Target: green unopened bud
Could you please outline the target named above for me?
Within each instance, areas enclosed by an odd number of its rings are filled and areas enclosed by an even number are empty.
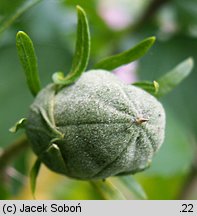
[[[79,80],[74,84],[66,87],[56,92],[56,86],[53,84],[49,85],[39,93],[31,107],[26,126],[26,132],[32,144],[33,149],[43,163],[53,171],[75,178],[82,179],[98,179],[116,175],[135,173],[148,167],[154,154],[160,147],[164,139],[165,117],[165,113],[163,108],[159,101],[151,95],[138,87],[121,83],[116,76],[106,71],[100,70],[92,70],[83,74]]]

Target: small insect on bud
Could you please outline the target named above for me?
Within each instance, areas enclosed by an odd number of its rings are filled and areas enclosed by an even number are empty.
[[[136,118],[135,122],[138,124],[141,124],[148,121],[150,119],[144,118]]]

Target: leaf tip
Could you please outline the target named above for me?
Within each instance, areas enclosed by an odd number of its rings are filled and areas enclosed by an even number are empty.
[[[159,83],[157,81],[153,81],[153,83],[155,90],[155,94],[157,94],[159,90]]]
[[[23,118],[19,120],[14,126],[9,129],[9,132],[14,133],[15,133],[20,129],[25,127],[25,124],[27,120],[26,118]]]
[[[31,191],[34,199],[36,199],[35,194],[36,186],[36,182],[39,172],[41,164],[41,161],[38,159],[37,159],[34,164],[30,172],[30,181]]]
[[[85,12],[83,8],[79,5],[76,6],[77,12],[81,12],[81,13],[85,14]]]
[[[156,37],[154,36],[150,36],[152,37],[149,37],[148,36],[147,41],[149,41],[151,47],[155,42],[156,40]]]
[[[16,38],[18,38],[22,36],[28,37],[27,36],[27,34],[23,31],[18,31],[16,35]]]
[[[191,68],[191,70],[194,66],[194,61],[193,57],[189,57],[187,60],[188,64]]]
[[[149,37],[149,39],[155,42],[156,40],[156,36],[153,36]]]
[[[26,33],[23,31],[18,31],[17,34],[18,35]]]
[[[61,84],[64,80],[65,79],[64,74],[63,72],[56,72],[52,75],[52,79],[55,84]]]

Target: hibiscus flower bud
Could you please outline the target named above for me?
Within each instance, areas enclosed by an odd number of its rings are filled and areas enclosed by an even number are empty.
[[[31,106],[26,126],[26,131],[34,151],[39,158],[47,167],[56,172],[78,179],[103,179],[110,176],[132,174],[143,170],[149,166],[153,157],[163,142],[165,129],[165,112],[160,102],[154,97],[140,88],[122,83],[116,76],[107,71],[101,70],[92,70],[84,73],[74,84],[58,90],[56,84],[50,84],[39,93]]]

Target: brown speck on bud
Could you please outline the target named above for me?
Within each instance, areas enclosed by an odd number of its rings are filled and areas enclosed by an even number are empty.
[[[135,122],[138,124],[141,124],[146,122],[150,120],[146,118],[136,118]]]

